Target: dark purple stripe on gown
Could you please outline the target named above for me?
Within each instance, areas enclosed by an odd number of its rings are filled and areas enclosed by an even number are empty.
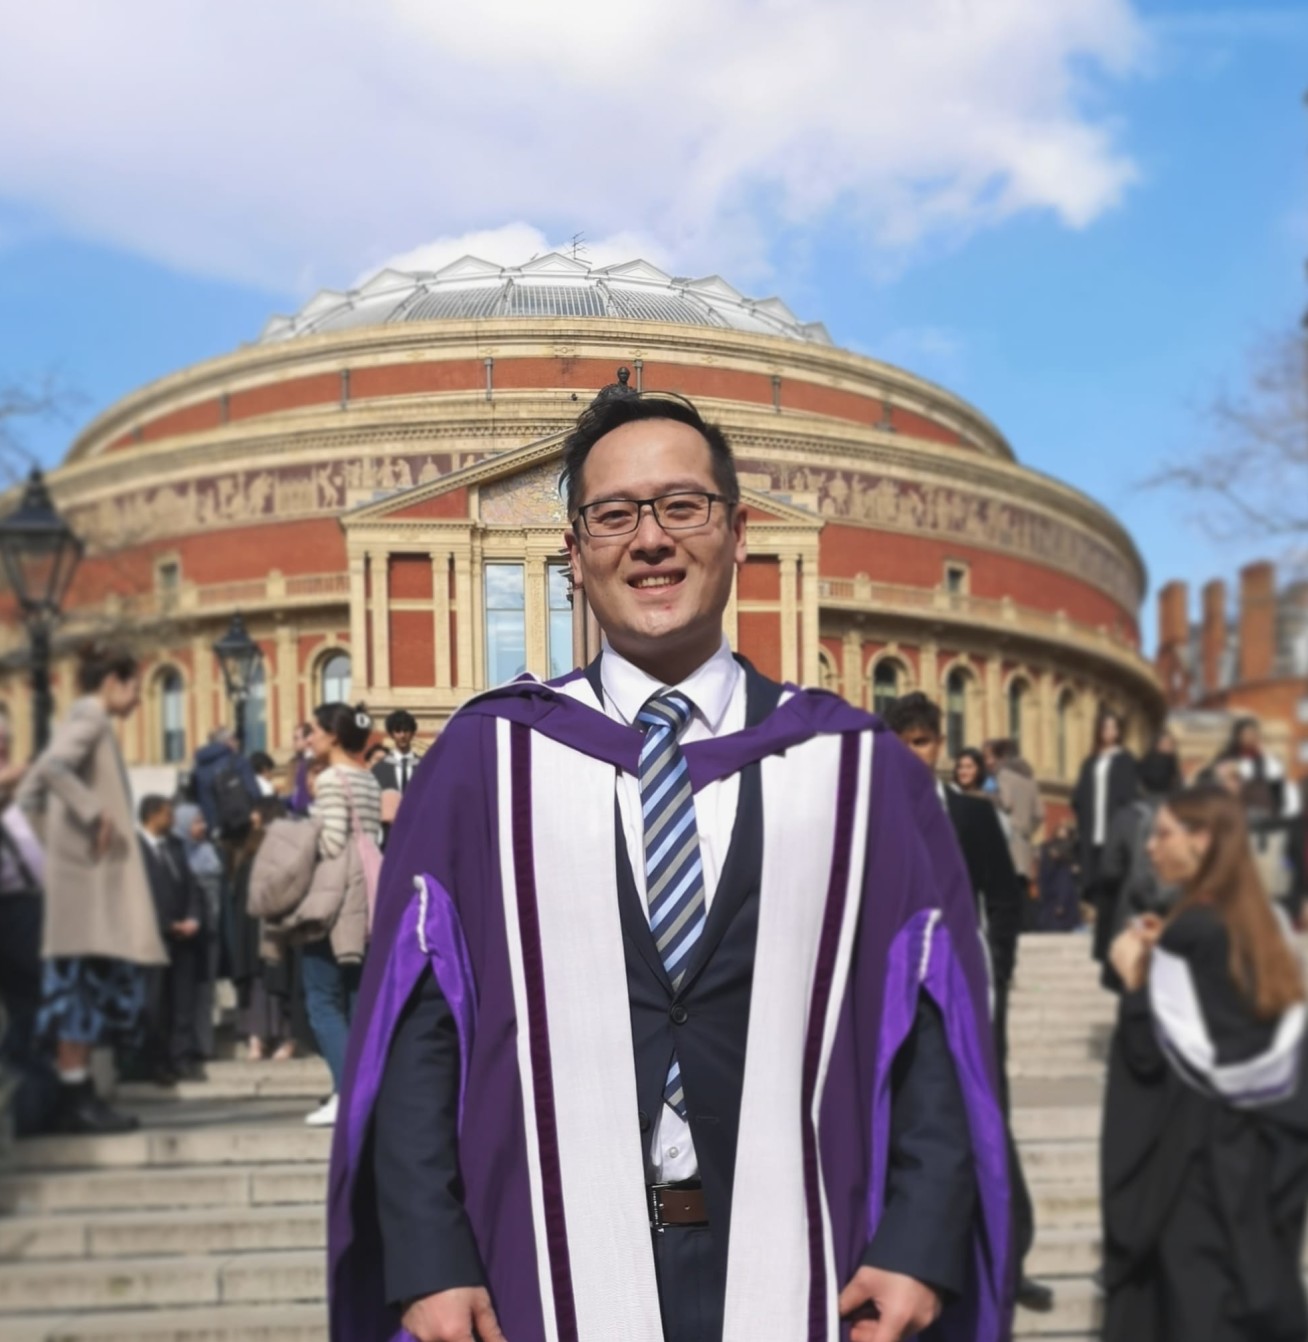
[[[809,1013],[802,1072],[802,1144],[810,1261],[809,1342],[825,1342],[829,1332],[824,1218],[819,1183],[818,1135],[812,1116],[824,1032],[848,890],[860,739],[856,734],[845,734],[841,744],[832,865],[820,937]]]
[[[528,1025],[547,1244],[559,1342],[577,1342],[578,1328],[567,1240],[556,1109],[554,1100],[548,1018],[534,862],[530,728],[516,723],[511,728],[511,764],[513,853]]]

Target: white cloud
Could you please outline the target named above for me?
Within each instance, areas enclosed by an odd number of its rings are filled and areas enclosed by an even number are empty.
[[[1135,174],[1109,123],[1086,112],[1086,94],[1137,69],[1147,39],[1129,0],[682,0],[451,5],[424,0],[282,0],[276,5],[177,5],[174,0],[49,0],[10,9],[0,50],[0,123],[22,132],[0,138],[0,196],[37,212],[49,227],[127,248],[182,269],[288,290],[343,283],[430,238],[424,257],[476,237],[502,249],[560,243],[582,229],[597,262],[626,245],[679,272],[718,270],[745,282],[767,275],[781,239],[798,231],[835,227],[877,254],[898,254],[1036,209],[1081,228],[1118,203]]]

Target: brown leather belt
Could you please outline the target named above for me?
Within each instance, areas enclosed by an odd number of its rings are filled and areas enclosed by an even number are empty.
[[[708,1224],[707,1208],[702,1187],[697,1183],[647,1185],[647,1193],[651,1227],[659,1231],[669,1226],[704,1226]]]

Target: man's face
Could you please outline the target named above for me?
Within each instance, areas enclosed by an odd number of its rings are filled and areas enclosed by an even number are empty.
[[[147,830],[156,837],[161,836],[170,831],[173,825],[173,811],[171,806],[165,806],[155,813],[146,823]]]
[[[941,735],[923,727],[913,727],[900,734],[900,739],[933,773],[936,768],[942,746]]]
[[[658,666],[669,669],[662,679],[679,680],[712,655],[721,641],[723,613],[729,598],[735,568],[745,560],[745,510],[714,502],[707,525],[691,530],[664,531],[647,508],[642,510],[636,531],[616,537],[591,537],[581,521],[565,537],[576,587],[583,589],[599,624],[614,650],[656,675]],[[649,420],[624,424],[594,444],[582,471],[580,498],[582,506],[606,499],[647,499],[682,490],[718,493],[707,442],[695,429],[674,420]]]
[[[415,733],[409,730],[399,729],[391,734],[398,754],[406,754],[410,751]]]

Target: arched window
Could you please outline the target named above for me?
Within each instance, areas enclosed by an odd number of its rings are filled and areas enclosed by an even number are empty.
[[[242,704],[241,719],[243,744],[245,753],[267,750],[267,682],[264,664],[261,660],[254,668],[250,677],[247,696]]]
[[[349,703],[351,699],[351,661],[349,655],[337,651],[328,656],[321,665],[319,679],[319,703]]]
[[[1072,755],[1072,745],[1071,738],[1074,697],[1070,690],[1065,690],[1058,699],[1056,711],[1056,747],[1058,776],[1065,780],[1071,777]]]
[[[819,648],[818,652],[820,688],[835,693],[839,693],[839,678],[835,662],[830,653],[825,648]]]
[[[968,743],[967,701],[971,677],[965,669],[957,667],[949,672],[946,681],[946,748],[949,756],[955,760]]]
[[[1025,708],[1030,688],[1028,682],[1016,676],[1010,683],[1007,698],[1007,714],[1008,724],[1007,735],[1015,744],[1019,754],[1023,753],[1023,733],[1025,714]]]
[[[178,763],[186,759],[185,692],[183,677],[177,669],[169,667],[163,670],[157,683],[158,690],[162,757],[164,763]]]
[[[899,663],[889,658],[885,658],[878,662],[873,672],[872,685],[873,711],[879,714],[884,713],[901,692],[903,678],[902,669]]]

